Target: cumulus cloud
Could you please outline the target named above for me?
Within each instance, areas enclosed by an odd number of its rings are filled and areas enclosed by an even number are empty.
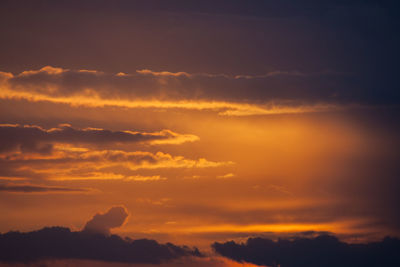
[[[114,131],[96,128],[88,128],[80,129],[74,128],[67,124],[61,124],[58,128],[46,129],[36,125],[0,124],[0,152],[18,149],[23,152],[34,152],[44,154],[52,153],[54,147],[54,143],[81,144],[97,144],[130,143],[146,142],[152,144],[180,144],[186,142],[190,142],[198,140],[198,136],[186,134],[182,135],[168,130],[163,130],[159,132],[150,133],[133,131]]]
[[[84,232],[98,233],[106,235],[110,235],[110,229],[122,226],[127,219],[128,215],[126,208],[122,206],[111,207],[106,213],[99,213],[95,215],[92,219],[87,222],[83,230]]]
[[[398,253],[395,252],[400,250],[400,240],[393,238],[386,238],[379,242],[364,244],[350,244],[339,241],[336,237],[328,235],[322,235],[314,238],[296,238],[292,240],[286,239],[281,239],[274,241],[270,239],[258,238],[249,238],[246,243],[237,243],[233,241],[222,243],[217,242],[212,245],[213,249],[219,254],[239,262],[250,262],[258,265],[290,267],[311,267],[330,266],[335,267],[340,266],[347,267],[366,267],[371,266],[394,267],[400,265],[400,258]]]

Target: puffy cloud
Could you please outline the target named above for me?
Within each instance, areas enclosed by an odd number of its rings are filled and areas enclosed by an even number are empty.
[[[110,229],[122,226],[126,220],[128,216],[126,209],[122,206],[111,207],[107,212],[97,214],[90,220],[86,224],[83,230],[84,232],[97,233],[108,235],[110,234]]]
[[[0,152],[18,149],[23,152],[34,152],[44,154],[52,153],[54,147],[54,143],[81,144],[104,144],[129,143],[146,142],[152,144],[180,144],[186,142],[190,142],[198,140],[197,136],[188,134],[183,135],[167,130],[163,130],[159,132],[150,133],[133,131],[113,131],[104,129],[92,128],[76,129],[67,124],[60,125],[59,128],[45,129],[39,126],[33,125],[24,125],[0,124]]]
[[[212,245],[213,249],[219,254],[239,262],[249,262],[260,265],[290,267],[299,267],[342,266],[355,267],[380,266],[384,267],[395,266],[399,266],[400,262],[400,258],[397,252],[400,248],[400,240],[393,238],[386,238],[380,242],[365,244],[350,244],[339,241],[336,237],[327,235],[322,235],[314,238],[296,238],[292,240],[286,239],[280,239],[277,241],[261,238],[249,238],[246,243],[242,243],[238,244],[233,241],[222,243],[217,242]]]

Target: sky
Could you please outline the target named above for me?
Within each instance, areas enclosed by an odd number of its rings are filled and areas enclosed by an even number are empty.
[[[169,265],[162,260],[190,256],[176,266],[234,266],[273,265],[269,258],[264,261],[248,256],[234,258],[230,239],[246,248],[254,237],[270,240],[305,238],[326,244],[380,242],[386,235],[396,239],[400,234],[399,160],[400,142],[398,66],[400,41],[398,30],[400,24],[397,1],[354,0],[304,1],[240,0],[194,1],[118,0],[48,1],[3,0],[0,4],[0,231],[0,245],[7,240],[9,231],[29,232],[33,239],[60,235],[66,238],[83,238],[94,233],[104,236],[104,251],[115,235],[125,238],[117,244],[124,250],[127,242],[140,239],[157,240],[149,245],[156,251],[172,250],[166,242],[172,242],[174,254],[162,254],[156,264]],[[62,256],[74,264],[90,265],[85,260],[100,260],[107,266],[121,260],[115,255],[103,259],[71,254]],[[336,239],[313,239],[326,234],[333,235]],[[12,254],[0,257],[8,264]],[[41,228],[54,226],[64,227],[46,231]],[[58,261],[59,254],[49,256]]]

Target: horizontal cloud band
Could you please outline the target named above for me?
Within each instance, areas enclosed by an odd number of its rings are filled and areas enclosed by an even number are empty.
[[[159,132],[150,133],[129,131],[114,131],[103,129],[94,128],[76,129],[67,124],[63,124],[58,128],[54,128],[47,130],[35,125],[27,125],[23,126],[19,125],[4,124],[0,124],[0,152],[16,149],[19,149],[24,152],[29,152],[50,153],[53,149],[53,143],[92,144],[133,143],[144,142],[152,144],[178,144],[190,141],[195,141],[199,139],[196,135],[184,135],[175,133],[169,130],[163,130]]]
[[[115,262],[136,263],[152,263],[154,264],[186,256],[201,256],[200,252],[195,248],[191,249],[185,246],[181,247],[170,243],[164,244],[160,244],[153,240],[144,239],[138,240],[123,239],[117,235],[107,236],[83,232],[71,232],[68,228],[56,227],[44,228],[38,231],[26,233],[15,232],[11,232],[4,234],[0,234],[0,261],[7,262],[19,262],[30,263],[37,260],[50,259],[89,259]]]
[[[133,74],[110,74],[97,71],[77,70],[71,70],[47,66],[39,70],[25,71],[17,75],[9,73],[0,72],[0,98],[25,99],[33,101],[48,101],[73,105],[96,106],[116,106],[134,108],[178,108],[202,110],[207,109],[218,111],[222,115],[243,115],[318,112],[345,108],[370,104],[370,99],[350,89],[354,87],[354,81],[347,74],[331,72],[323,72],[307,74],[295,71],[276,71],[261,75],[193,74],[182,72],[175,73],[169,72],[156,72],[149,70],[141,70]]]

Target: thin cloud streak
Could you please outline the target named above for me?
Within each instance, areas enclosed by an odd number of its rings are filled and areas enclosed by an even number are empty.
[[[37,185],[27,184],[0,184],[0,192],[19,193],[88,193],[92,191],[93,191],[93,189],[83,188],[72,188],[68,187],[52,186]]]

